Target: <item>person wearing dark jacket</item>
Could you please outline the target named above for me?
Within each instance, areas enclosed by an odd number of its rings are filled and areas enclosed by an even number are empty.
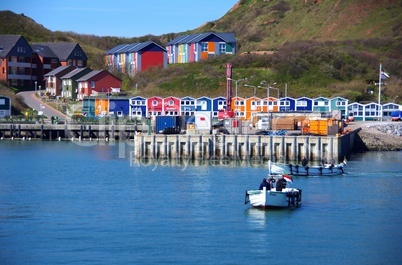
[[[274,184],[276,181],[273,176],[272,174],[268,180],[269,184],[270,184],[270,188],[273,188],[274,186]]]
[[[276,183],[276,191],[282,191],[282,190],[285,185],[283,184],[287,182],[286,181],[282,176]]]
[[[303,157],[302,162],[302,166],[307,166],[308,161],[307,161],[306,157]]]
[[[264,187],[266,187],[266,190],[270,190],[271,186],[269,181],[270,180],[266,178],[265,177],[260,185],[259,189],[262,190],[263,190]]]

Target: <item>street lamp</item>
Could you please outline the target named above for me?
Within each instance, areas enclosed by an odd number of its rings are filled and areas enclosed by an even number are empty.
[[[35,93],[36,95],[37,87],[37,81],[33,82],[35,83]]]
[[[278,98],[279,100],[280,94],[279,88],[271,87],[270,88],[272,89],[276,89],[278,93],[277,99]]]
[[[238,79],[240,80],[235,80],[231,78],[227,78],[227,80],[229,80],[235,82],[235,89],[236,99],[238,96],[238,83],[242,81],[246,81],[247,79],[248,78]]]
[[[245,87],[250,87],[254,88],[254,97],[256,97],[256,86],[253,86],[248,84],[244,84]]]
[[[270,91],[271,87],[273,89],[277,89],[278,93],[278,100],[279,98],[279,89],[274,87],[272,87],[269,85],[266,87],[262,86],[258,86],[258,88],[268,89],[267,90],[267,102],[268,100],[267,105],[267,106],[269,112],[270,95]],[[261,83],[262,85],[266,83],[267,82],[263,81]],[[274,85],[277,83],[275,82],[272,84]]]

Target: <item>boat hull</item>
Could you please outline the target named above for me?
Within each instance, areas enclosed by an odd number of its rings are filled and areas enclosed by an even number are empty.
[[[283,208],[299,206],[301,204],[302,192],[300,189],[290,188],[285,188],[281,191],[277,191],[274,189],[270,190],[266,190],[264,186],[263,190],[246,190],[245,204],[250,203],[251,207],[262,208]]]
[[[342,163],[340,164],[335,165],[317,166],[301,166],[297,165],[287,164],[275,165],[281,167],[287,174],[295,176],[331,176],[340,175],[344,174],[344,164]]]

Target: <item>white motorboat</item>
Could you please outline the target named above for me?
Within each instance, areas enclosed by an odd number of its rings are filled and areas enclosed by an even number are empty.
[[[256,190],[247,190],[245,194],[245,204],[250,203],[252,207],[261,208],[277,208],[296,207],[301,205],[302,195],[302,191],[301,189],[286,187],[286,182],[292,182],[291,176],[286,175],[282,175],[282,178],[276,182],[276,187],[262,187],[262,189]]]

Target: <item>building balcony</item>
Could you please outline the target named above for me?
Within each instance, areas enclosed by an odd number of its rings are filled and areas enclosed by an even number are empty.
[[[8,62],[8,66],[11,67],[27,68],[31,68],[31,65],[33,65],[29,62]]]
[[[9,74],[8,77],[8,79],[21,80],[32,80],[33,76],[29,75],[13,74]]]

